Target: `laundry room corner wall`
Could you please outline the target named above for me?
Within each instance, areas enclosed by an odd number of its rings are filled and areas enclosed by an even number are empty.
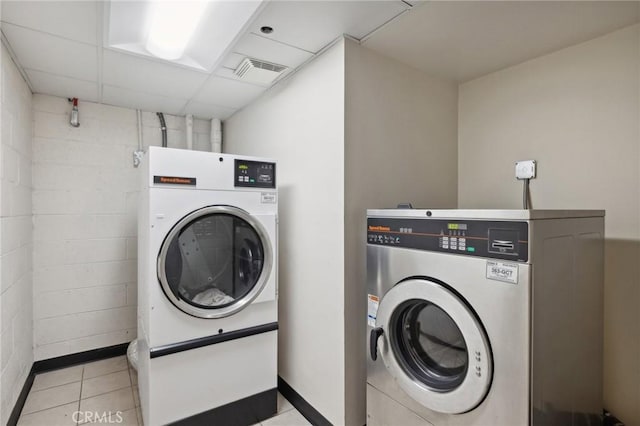
[[[592,40],[462,84],[459,91],[459,208],[520,208],[522,185],[514,179],[514,161],[534,158],[538,163],[538,177],[530,182],[533,209],[606,209],[605,228],[604,406],[627,425],[640,425],[640,338],[640,265],[640,76],[640,25],[634,25]]]
[[[33,146],[34,298],[35,360],[41,360],[127,342],[136,338],[137,275],[137,215],[139,171],[133,167],[132,156],[138,145],[136,110],[80,101],[80,127],[75,128],[69,125],[70,103],[64,98],[35,94],[33,98],[34,129]],[[143,146],[161,145],[160,125],[154,112],[142,112]],[[168,146],[186,148],[183,117],[165,115],[168,132]],[[194,148],[205,149],[208,145],[209,124],[207,120],[194,120]]]
[[[0,125],[1,129],[0,230],[0,268],[2,272],[0,286],[0,311],[1,315],[0,330],[0,424],[6,424],[32,365],[33,360],[32,283],[32,223],[31,178],[32,94],[27,84],[23,79],[3,43],[0,54],[1,76],[1,112]]]
[[[411,202],[414,207],[455,208],[457,203],[457,83],[436,78],[347,40],[345,59],[345,236],[345,352],[347,425],[365,425],[366,341],[366,208],[395,208],[398,203]]]
[[[225,121],[225,152],[274,158],[278,161],[276,178],[279,197],[279,375],[330,422],[339,426],[345,422],[344,374],[344,258],[343,247],[344,173],[343,166],[344,144],[344,42],[340,41],[288,79],[281,82],[252,104]]]

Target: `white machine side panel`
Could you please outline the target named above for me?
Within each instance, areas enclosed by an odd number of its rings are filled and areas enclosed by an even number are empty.
[[[252,336],[152,359],[150,361],[150,405],[144,420],[147,425],[161,425],[170,423],[241,399],[277,387],[277,330]]]

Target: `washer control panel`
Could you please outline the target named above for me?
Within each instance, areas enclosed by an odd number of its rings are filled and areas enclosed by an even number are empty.
[[[251,161],[249,160],[235,159],[234,178],[234,187],[241,187],[266,188],[276,188],[276,181],[275,177],[276,163]]]
[[[367,218],[367,244],[408,248],[490,258],[504,259],[524,262],[528,261],[528,223],[520,221],[455,220],[404,218]]]

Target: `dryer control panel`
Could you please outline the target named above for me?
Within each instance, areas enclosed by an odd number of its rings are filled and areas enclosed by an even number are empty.
[[[367,244],[408,248],[480,257],[502,259],[524,262],[528,261],[528,223],[519,221],[460,220],[401,218],[367,218]]]
[[[235,159],[234,183],[235,187],[276,188],[276,181],[275,177],[276,167],[275,163]]]

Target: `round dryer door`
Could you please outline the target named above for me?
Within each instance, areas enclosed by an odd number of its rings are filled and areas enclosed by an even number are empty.
[[[193,212],[182,219],[172,228],[162,244],[157,263],[158,277],[164,292],[174,305],[186,313],[200,318],[219,318],[231,315],[246,307],[260,292],[266,284],[270,274],[273,254],[268,236],[263,226],[253,217],[243,210],[229,206],[211,206]]]
[[[376,328],[371,338],[375,339],[386,368],[405,392],[422,405],[436,412],[456,414],[470,411],[480,404],[488,392],[492,377],[492,363],[490,347],[486,334],[475,314],[461,298],[437,280],[423,279],[411,279],[398,283],[383,296],[377,313]]]

